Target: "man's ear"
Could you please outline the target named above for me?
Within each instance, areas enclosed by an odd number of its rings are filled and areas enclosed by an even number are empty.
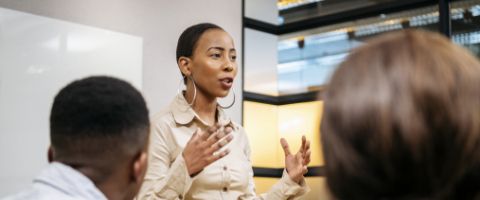
[[[181,56],[178,60],[178,65],[183,75],[188,76],[190,76],[192,72],[191,69],[191,59],[187,57],[183,56]]]
[[[133,172],[132,173],[133,177],[132,177],[137,184],[141,184],[142,183],[147,169],[148,163],[148,157],[146,152],[144,151],[140,151],[135,158],[132,168]]]
[[[54,161],[55,153],[53,147],[50,145],[48,148],[47,156],[48,158],[48,162],[50,163]]]

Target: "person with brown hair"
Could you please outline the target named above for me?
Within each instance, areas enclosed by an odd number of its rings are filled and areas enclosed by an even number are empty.
[[[351,53],[334,74],[324,97],[325,107],[321,128],[327,185],[334,199],[480,199],[480,62],[466,50],[454,44],[446,38],[436,33],[414,30],[405,30],[384,35],[374,39]]]

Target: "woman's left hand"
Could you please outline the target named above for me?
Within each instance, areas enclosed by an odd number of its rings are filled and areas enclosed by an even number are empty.
[[[287,142],[284,138],[281,138],[281,144],[285,154],[285,163],[286,169],[288,174],[292,180],[298,183],[304,178],[303,175],[308,172],[307,167],[307,166],[310,162],[310,157],[311,153],[310,148],[310,141],[306,140],[305,136],[302,136],[302,144],[299,150],[295,155],[291,154],[288,143]]]

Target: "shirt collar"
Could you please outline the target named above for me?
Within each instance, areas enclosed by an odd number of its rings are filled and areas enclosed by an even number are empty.
[[[208,125],[195,113],[195,112],[188,103],[181,92],[175,98],[171,104],[170,106],[172,111],[174,120],[178,124],[185,125],[190,123],[195,119],[196,119],[201,123],[206,126]],[[227,116],[225,112],[221,107],[217,106],[217,121],[221,124],[229,125],[230,126],[234,129],[236,129],[231,120],[230,117]]]

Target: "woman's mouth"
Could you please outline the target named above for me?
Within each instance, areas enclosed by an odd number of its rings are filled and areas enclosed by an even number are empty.
[[[222,78],[224,79],[220,79],[220,82],[223,89],[228,90],[232,87],[233,83],[233,78]]]

